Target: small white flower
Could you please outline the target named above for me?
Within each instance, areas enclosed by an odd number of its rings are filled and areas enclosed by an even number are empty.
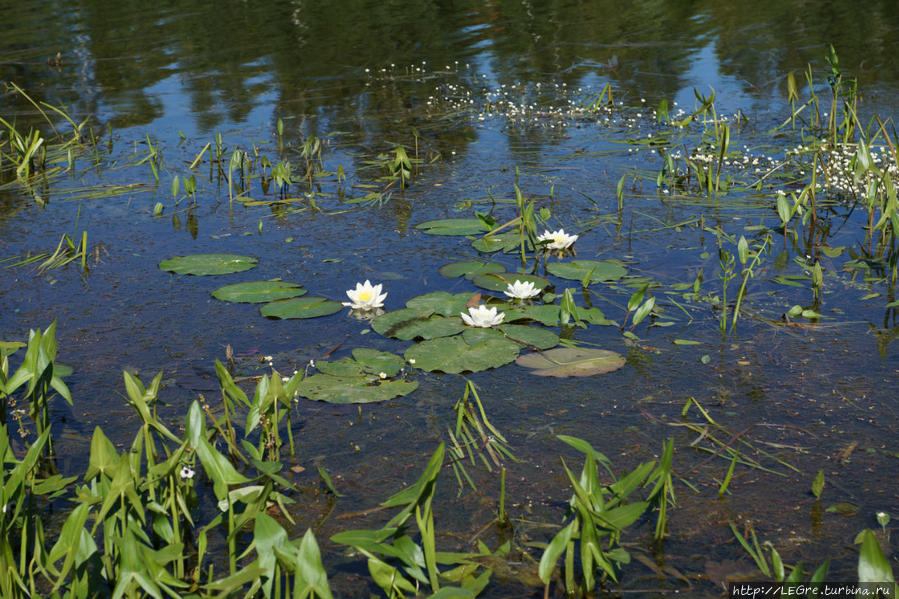
[[[273,357],[269,355],[265,355],[263,359],[267,362],[271,364],[273,361]]]
[[[535,284],[530,281],[523,282],[519,280],[515,280],[515,282],[508,284],[507,290],[503,293],[509,297],[520,300],[526,300],[532,298],[540,293],[540,289],[535,288]]]
[[[290,378],[286,376],[282,376],[281,378],[282,382],[287,382],[291,379]]]
[[[190,466],[184,465],[180,471],[180,478],[187,480],[194,478],[195,472]]]
[[[537,237],[538,241],[548,242],[545,247],[550,250],[564,250],[568,248],[578,239],[578,235],[569,235],[564,232],[564,229],[558,229],[560,230],[551,232],[547,230],[542,234]]]
[[[408,360],[409,364],[414,365],[416,362],[417,361],[413,358],[411,358]]]
[[[373,310],[382,307],[384,300],[387,296],[387,293],[381,294],[382,288],[382,284],[372,286],[368,279],[363,283],[357,283],[355,290],[347,290],[346,293],[352,302],[343,302],[343,306],[348,306],[354,310]]]
[[[384,372],[379,372],[379,378],[381,379],[385,379],[387,378],[387,374]]]
[[[488,328],[502,323],[505,313],[497,313],[497,308],[493,307],[488,309],[485,304],[481,304],[476,307],[468,307],[469,315],[462,313],[460,314],[464,322],[468,325],[474,327],[479,327]]]

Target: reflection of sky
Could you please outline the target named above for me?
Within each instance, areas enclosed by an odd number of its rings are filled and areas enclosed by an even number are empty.
[[[744,93],[743,85],[736,79],[720,72],[720,65],[715,48],[715,40],[710,40],[707,44],[692,55],[689,64],[688,70],[680,76],[685,84],[677,93],[674,99],[681,108],[688,109],[698,102],[694,93],[694,89],[706,98],[711,92],[712,87],[716,93],[716,106],[720,114],[723,110],[732,111],[741,109],[745,112],[752,108],[755,100],[750,96]]]

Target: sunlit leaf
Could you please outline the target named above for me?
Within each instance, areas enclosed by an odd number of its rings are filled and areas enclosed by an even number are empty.
[[[302,296],[307,292],[299,284],[275,279],[276,280],[247,282],[223,286],[212,292],[212,296],[222,301],[242,303],[260,303]]]
[[[588,348],[557,348],[550,350],[522,355],[515,361],[518,365],[533,369],[531,373],[540,376],[565,377],[581,377],[608,373],[623,367],[626,361],[623,356],[613,351]]]
[[[373,330],[384,336],[405,340],[410,340],[418,338],[430,339],[452,335],[461,332],[466,327],[459,316],[446,316],[434,315],[432,308],[405,308],[400,310],[386,313],[374,319],[371,325]]]
[[[300,297],[273,301],[261,307],[260,312],[263,316],[284,319],[297,319],[310,318],[332,314],[342,310],[342,304],[322,297]]]
[[[203,275],[214,275],[234,273],[249,270],[257,264],[257,259],[252,257],[228,254],[193,254],[195,255],[179,256],[159,262],[159,269],[180,274]]]
[[[481,220],[477,218],[447,218],[449,219],[431,220],[417,224],[416,228],[428,234],[435,235],[481,235],[489,230]]]
[[[508,252],[520,248],[521,242],[521,238],[520,233],[513,231],[501,233],[494,235],[489,235],[479,238],[472,242],[472,247],[480,252],[489,253],[500,251]],[[526,243],[526,249],[531,250],[532,248],[530,243]]]
[[[417,381],[391,380],[381,380],[378,375],[355,376],[334,376],[322,374],[317,374],[304,378],[297,387],[298,394],[309,399],[339,404],[379,402],[406,395],[415,390],[418,386]]]
[[[619,260],[603,260],[599,261],[589,260],[573,260],[569,262],[552,262],[547,265],[547,271],[556,276],[567,279],[582,281],[588,277],[591,283],[615,281],[620,279],[627,274],[627,270]]]
[[[521,346],[517,343],[506,338],[500,332],[488,329],[466,329],[461,336],[445,337],[424,341],[407,349],[404,355],[407,360],[415,360],[416,367],[428,371],[438,371],[450,373],[475,372],[498,367],[511,362],[517,357]]]

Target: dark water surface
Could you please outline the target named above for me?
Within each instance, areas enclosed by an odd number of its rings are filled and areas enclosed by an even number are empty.
[[[56,2],[0,3],[0,79],[91,123],[104,143],[98,166],[87,158],[45,190],[43,208],[13,178],[0,181],[0,258],[52,251],[62,235],[87,230],[92,253],[87,274],[74,265],[44,272],[0,264],[0,339],[14,340],[57,319],[61,361],[73,367],[74,408],[57,407],[62,470],[83,471],[90,432],[99,424],[116,443],[129,442],[138,423],[122,398],[121,370],[136,372],[145,380],[164,370],[163,398],[176,419],[199,394],[217,397],[213,364],[231,345],[245,374],[268,372],[256,357],[271,354],[279,371],[290,373],[342,343],[334,359],[362,346],[402,353],[409,344],[381,337],[344,313],[311,320],[266,320],[253,305],[218,302],[209,293],[225,283],[282,277],[338,302],[360,280],[385,283],[388,311],[421,293],[477,291],[468,281],[441,277],[439,266],[478,255],[465,238],[426,236],[414,227],[424,220],[493,211],[500,223],[512,217],[513,184],[553,213],[546,227],[579,233],[578,258],[620,258],[632,275],[658,282],[659,326],[638,325],[639,342],[627,343],[616,326],[574,330],[573,338],[626,354],[627,367],[603,377],[549,380],[533,377],[514,364],[473,375],[492,422],[505,433],[521,462],[509,465],[508,503],[521,540],[546,541],[572,491],[557,456],[580,462],[554,435],[584,437],[623,469],[658,455],[664,438],[675,436],[675,472],[684,478],[664,545],[652,545],[649,525],[626,541],[689,579],[695,595],[716,595],[721,572],[753,572],[726,522],[751,522],[790,564],[832,561],[832,579],[855,580],[855,533],[876,526],[875,511],[898,514],[895,392],[898,366],[893,291],[875,271],[846,271],[850,253],[864,247],[863,216],[846,197],[828,196],[827,243],[844,253],[821,260],[826,272],[820,324],[778,325],[791,305],[812,305],[812,288],[776,284],[777,275],[803,275],[805,247],[777,237],[753,280],[737,330],[721,336],[713,303],[686,302],[671,288],[703,276],[703,293],[721,293],[715,228],[753,240],[762,225],[779,227],[773,188],[729,193],[717,199],[656,189],[661,155],[637,140],[666,133],[653,111],[664,98],[672,110],[693,111],[695,94],[716,91],[718,114],[735,115],[732,144],[751,159],[731,172],[742,178],[804,142],[799,134],[768,135],[790,115],[785,74],[793,70],[805,100],[808,64],[829,110],[828,44],[834,44],[844,73],[859,80],[860,119],[893,117],[898,88],[899,13],[891,2],[645,2],[435,2],[307,1],[233,2]],[[418,372],[419,389],[407,397],[361,408],[300,400],[297,463],[304,466],[297,531],[317,526],[336,589],[362,596],[327,537],[338,531],[381,521],[338,516],[369,508],[415,478],[452,422],[452,405],[465,388],[462,377]],[[196,206],[171,201],[170,184],[219,133],[228,155],[236,147],[300,164],[304,140],[325,138],[324,170],[345,170],[346,183],[293,184],[290,195],[314,194],[320,213],[303,204],[230,205],[226,187],[200,167]],[[681,408],[693,396],[720,425],[796,468],[756,455],[773,473],[738,466],[726,496],[716,493],[730,462],[696,450],[697,434],[679,425]],[[449,473],[441,481],[438,529],[460,548],[496,514],[497,477],[478,474],[482,490],[457,496]],[[411,150],[417,141],[423,159],[405,192],[393,187],[380,206],[357,204],[385,172],[370,162],[400,143]],[[246,273],[217,277],[172,276],[156,266],[171,256],[213,252],[253,255],[260,266]],[[684,583],[634,562],[623,572],[623,589],[686,589]],[[593,303],[620,323],[632,288],[594,285]],[[38,124],[33,105],[11,91],[0,95],[0,117]],[[808,489],[819,469],[827,475],[822,507],[848,501],[858,508],[849,516],[820,511]],[[498,573],[486,596],[543,594]],[[312,463],[324,464],[347,496],[337,501],[321,493]],[[79,198],[78,189],[139,183],[129,192],[100,199]],[[585,109],[609,83],[620,112],[598,114]],[[148,136],[164,156],[158,186],[145,163]],[[627,175],[621,227],[616,225],[616,184]],[[511,270],[519,265],[514,256],[493,256]],[[278,118],[285,124],[282,153],[275,132]],[[253,197],[274,201],[276,192],[255,189]]]

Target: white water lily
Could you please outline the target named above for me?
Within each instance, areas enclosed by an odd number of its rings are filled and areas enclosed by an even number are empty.
[[[569,235],[564,232],[564,229],[558,229],[560,230],[551,232],[547,230],[542,234],[537,237],[538,241],[549,242],[544,246],[550,250],[565,250],[572,246],[574,242],[578,239],[578,235]]]
[[[532,298],[540,293],[540,289],[536,288],[534,283],[530,281],[523,282],[516,279],[514,283],[509,283],[504,294],[511,298],[522,300],[526,300]]]
[[[476,307],[468,307],[469,315],[462,313],[460,314],[464,322],[468,325],[474,327],[479,327],[488,328],[502,323],[505,313],[497,313],[497,308],[495,307],[488,309],[485,304],[481,304]]]
[[[343,306],[348,306],[355,310],[369,311],[382,307],[384,300],[387,296],[387,293],[381,294],[383,284],[373,285],[367,279],[364,283],[357,283],[355,290],[347,290],[346,293],[352,302],[343,302]]]

